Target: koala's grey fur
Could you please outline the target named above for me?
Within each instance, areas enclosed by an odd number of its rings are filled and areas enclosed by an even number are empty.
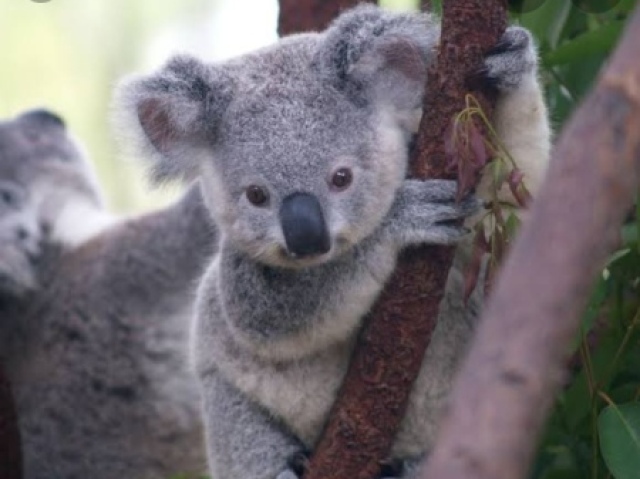
[[[345,372],[359,326],[393,270],[399,249],[414,243],[454,243],[463,233],[449,221],[474,212],[475,200],[468,199],[458,206],[453,204],[455,184],[443,181],[406,181],[408,143],[417,126],[427,65],[432,59],[440,31],[435,19],[425,14],[393,14],[371,6],[361,6],[339,17],[326,32],[290,36],[270,47],[223,63],[206,65],[187,57],[176,57],[159,73],[129,80],[120,89],[119,100],[124,109],[126,127],[137,134],[139,146],[153,157],[155,177],[200,177],[209,208],[220,231],[219,249],[200,285],[191,349],[202,389],[211,475],[215,478],[286,479],[297,477],[288,463],[293,456],[315,445]],[[536,52],[528,32],[512,27],[502,40],[509,47],[487,58],[485,75],[499,90],[496,124],[534,189],[545,170],[549,146],[549,128],[536,74]],[[434,438],[438,413],[449,389],[456,361],[470,334],[478,306],[477,296],[466,310],[462,303],[462,279],[458,264],[451,274],[439,321],[392,452],[395,459],[419,458]],[[290,240],[296,229],[313,232],[314,254],[300,255]],[[344,191],[333,191],[328,183],[336,169],[347,167],[353,171],[353,183]],[[248,194],[255,185],[269,193],[259,207],[251,204]],[[293,201],[297,208],[292,228],[288,221]],[[329,238],[329,249],[315,235]]]
[[[3,254],[0,260],[0,358],[13,387],[23,445],[25,479],[167,479],[177,473],[199,474],[206,470],[198,390],[186,356],[188,327],[197,281],[215,245],[215,231],[196,185],[179,202],[161,211],[126,220],[107,219],[100,201],[100,192],[81,153],[59,119],[50,113],[38,110],[0,123],[0,192],[11,191],[13,200],[0,211],[0,235]]]

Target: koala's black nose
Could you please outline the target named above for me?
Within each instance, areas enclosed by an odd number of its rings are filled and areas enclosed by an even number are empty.
[[[288,252],[300,257],[322,254],[330,251],[330,240],[325,221],[320,204],[315,196],[305,193],[294,193],[283,200],[280,210],[280,218]]]

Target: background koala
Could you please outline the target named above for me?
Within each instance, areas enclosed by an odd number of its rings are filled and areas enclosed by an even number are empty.
[[[40,251],[39,245],[44,234],[61,244],[76,245],[107,226],[114,220],[103,208],[103,201],[93,173],[76,144],[66,136],[64,124],[60,118],[44,110],[36,110],[24,114],[13,120],[0,123],[0,240],[2,245],[0,261],[0,294],[21,294],[35,286],[35,261]],[[57,181],[51,180],[52,174]]]
[[[442,181],[419,182],[405,179],[408,143],[416,127],[427,65],[431,60],[440,31],[434,19],[424,14],[392,14],[371,6],[362,6],[340,16],[326,32],[291,36],[270,47],[224,63],[205,65],[192,58],[177,57],[155,75],[130,80],[121,87],[120,96],[130,129],[137,129],[141,147],[154,157],[154,177],[201,177],[207,203],[220,230],[220,248],[200,286],[193,336],[193,356],[202,388],[211,474],[216,478],[287,479],[297,477],[289,462],[298,452],[314,448],[347,367],[358,328],[394,268],[397,251],[414,243],[453,243],[463,234],[451,221],[474,212],[474,199],[453,205],[454,183]],[[486,59],[486,76],[501,92],[496,116],[504,140],[522,164],[534,190],[546,166],[550,133],[536,75],[536,53],[528,32],[512,27],[504,36],[501,47]],[[478,302],[464,310],[460,270],[453,269],[438,326],[411,397],[409,409],[393,448],[394,459],[419,458],[435,435],[438,412],[448,392],[457,359],[471,331]]]
[[[192,188],[178,203],[163,210],[134,219],[116,221],[103,211],[99,191],[86,161],[57,115],[38,110],[0,124],[0,193],[2,197],[0,236],[3,242],[0,263],[0,358],[13,387],[22,438],[26,479],[113,479],[117,477],[167,479],[175,473],[205,471],[205,462],[198,393],[195,380],[186,363],[186,340],[196,282],[215,243],[215,234],[197,186]]]

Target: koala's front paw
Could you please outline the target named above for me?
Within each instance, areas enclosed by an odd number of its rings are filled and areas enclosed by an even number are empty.
[[[468,230],[456,222],[476,213],[482,203],[472,196],[464,198],[460,203],[455,203],[457,186],[455,181],[439,180],[420,181],[412,180],[406,180],[397,195],[396,200],[384,226],[386,231],[399,248],[411,245],[422,244],[454,244],[468,234]]]
[[[304,449],[292,455],[288,461],[288,468],[281,472],[276,476],[276,479],[298,479],[302,477],[307,467],[308,462],[310,455],[310,451]]]
[[[519,87],[526,78],[531,77],[535,78],[537,67],[537,54],[533,38],[526,29],[519,27],[509,27],[506,31],[498,44],[490,51],[485,60],[485,70],[481,72],[484,79],[499,90],[513,90]]]

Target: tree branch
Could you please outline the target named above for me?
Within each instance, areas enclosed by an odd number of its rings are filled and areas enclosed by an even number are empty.
[[[443,296],[447,275],[453,259],[453,248],[425,247],[408,251],[401,255],[396,271],[378,302],[362,333],[349,369],[325,430],[311,459],[306,479],[371,479],[379,474],[381,461],[387,459],[396,433],[404,415],[412,385],[419,372],[425,351],[435,327],[439,304]],[[443,33],[437,66],[430,70],[424,107],[424,114],[416,149],[411,159],[411,174],[420,179],[445,177],[444,133],[454,115],[464,108],[469,75],[481,68],[485,52],[496,44],[506,27],[506,6],[503,0],[449,0],[444,4]],[[472,91],[487,109],[488,103],[480,91]]]
[[[16,413],[12,394],[9,381],[4,372],[4,367],[0,363],[0,478],[7,479],[22,479],[22,465],[21,444]]]
[[[370,3],[377,3],[377,0],[279,0],[280,9],[278,27],[278,34],[282,36],[294,33],[309,31],[319,31],[325,29],[332,20],[342,11],[356,5],[367,1]]]
[[[549,174],[533,206],[529,220],[524,226],[501,273],[472,348],[455,385],[451,403],[439,440],[421,477],[444,479],[516,479],[526,477],[538,439],[564,375],[568,346],[576,334],[593,282],[615,244],[620,227],[639,185],[640,173],[640,65],[637,61],[637,47],[640,43],[640,8],[636,10],[618,50],[593,91],[565,129],[553,153]]]

